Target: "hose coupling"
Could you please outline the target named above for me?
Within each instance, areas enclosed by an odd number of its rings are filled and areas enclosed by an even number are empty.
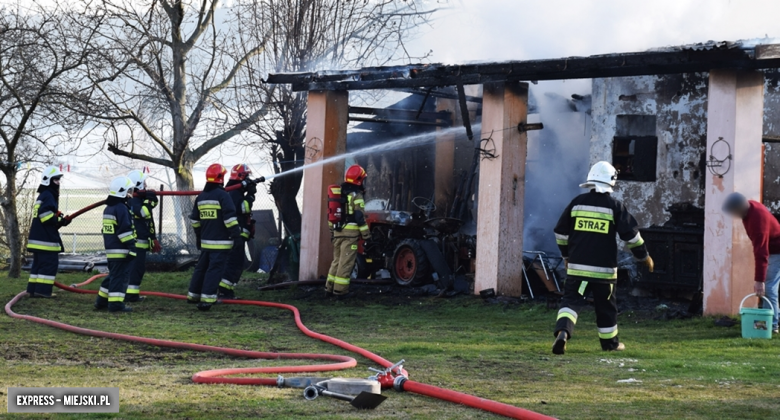
[[[303,394],[305,399],[309,401],[315,400],[320,395],[320,391],[317,386],[311,385],[304,389],[304,393]]]
[[[407,377],[400,375],[394,379],[393,383],[393,387],[396,391],[401,392],[405,391],[404,390],[404,384],[408,379]]]
[[[277,380],[276,382],[278,387],[280,388],[284,387],[285,383],[285,380],[283,376],[282,375],[278,375]]]

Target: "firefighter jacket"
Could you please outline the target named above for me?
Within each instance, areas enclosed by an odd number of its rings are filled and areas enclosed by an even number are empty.
[[[349,183],[342,183],[341,190],[342,199],[344,202],[344,227],[340,230],[336,229],[334,232],[334,237],[356,237],[361,236],[367,240],[370,236],[369,227],[366,222],[364,214],[365,204],[363,192],[363,188]]]
[[[221,185],[211,183],[207,183],[205,188],[197,197],[190,217],[192,225],[200,242],[201,249],[207,251],[228,251],[233,247],[233,242],[241,237],[235,208],[233,201]]]
[[[31,224],[27,248],[29,252],[61,252],[64,250],[60,236],[58,231],[62,218],[61,214],[58,210],[58,195],[57,190],[47,187],[41,187],[39,195],[34,203],[33,212],[33,219]]]
[[[122,260],[136,255],[136,234],[131,211],[125,200],[117,197],[109,196],[103,214],[103,223],[102,232],[107,260]]]
[[[617,246],[615,235],[625,242],[637,260],[646,260],[648,254],[635,219],[621,202],[604,193],[598,193],[592,190],[575,198],[567,207],[554,230],[556,241],[564,258],[568,258],[567,275],[588,278],[598,282],[615,282],[617,278]]]
[[[255,199],[255,195],[250,193],[245,193],[242,188],[229,191],[228,193],[236,209],[238,222],[242,237],[248,239],[253,236],[251,231],[253,223],[252,216],[252,209]],[[241,181],[230,180],[232,181],[228,181],[227,186],[241,184]]]
[[[130,207],[133,215],[137,238],[135,246],[139,249],[150,249],[151,245],[150,241],[156,240],[156,231],[152,211],[158,205],[158,199],[156,194],[142,190],[137,193],[137,195],[130,199]]]

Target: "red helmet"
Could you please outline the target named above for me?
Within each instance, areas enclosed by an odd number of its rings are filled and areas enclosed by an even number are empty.
[[[206,175],[206,179],[208,183],[213,183],[224,184],[224,177],[227,171],[221,164],[216,163],[211,165],[207,168]]]
[[[367,175],[366,171],[359,165],[355,164],[348,168],[345,174],[345,182],[356,185],[361,186]]]
[[[234,180],[241,181],[245,180],[252,172],[246,164],[237,164],[232,168],[230,176],[230,180]]]

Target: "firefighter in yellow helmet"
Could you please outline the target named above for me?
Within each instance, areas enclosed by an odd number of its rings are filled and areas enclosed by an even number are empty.
[[[365,203],[364,198],[364,181],[367,176],[366,171],[359,165],[351,165],[345,173],[345,181],[341,186],[340,193],[343,208],[341,222],[331,223],[334,251],[334,257],[327,277],[326,290],[327,294],[344,295],[349,292],[350,276],[355,265],[359,239],[369,240],[370,236],[369,228],[365,221],[364,212]]]

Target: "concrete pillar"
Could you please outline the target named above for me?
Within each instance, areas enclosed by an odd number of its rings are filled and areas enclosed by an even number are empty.
[[[733,160],[724,162],[723,167],[715,169],[722,172],[731,167],[722,177],[708,173],[706,178],[703,291],[705,315],[725,314],[732,315],[737,314],[740,302],[745,295],[752,293],[754,276],[754,262],[751,243],[740,220],[725,216],[720,209],[727,194],[737,191],[754,200],[760,200],[763,117],[763,94],[764,80],[763,73],[731,70],[712,70],[709,77],[707,135],[707,159],[712,155],[718,159],[723,159],[730,153]],[[729,148],[722,143],[714,145],[721,137],[728,143]]]
[[[491,132],[497,158],[491,160],[485,159],[480,162],[479,179],[476,276],[474,293],[493,287],[498,294],[520,297],[522,290],[523,212],[527,135],[517,130],[518,124],[527,120],[528,83],[513,83],[484,84],[482,126],[483,138],[488,137]]]
[[[332,257],[332,248],[327,221],[327,186],[331,184],[340,184],[343,179],[344,164],[343,159],[323,165],[315,165],[304,170],[303,181],[303,204],[299,276],[300,280],[311,280],[327,274]],[[310,164],[344,153],[346,149],[346,140],[348,120],[348,93],[344,91],[310,91],[308,95],[307,129],[305,163]]]

